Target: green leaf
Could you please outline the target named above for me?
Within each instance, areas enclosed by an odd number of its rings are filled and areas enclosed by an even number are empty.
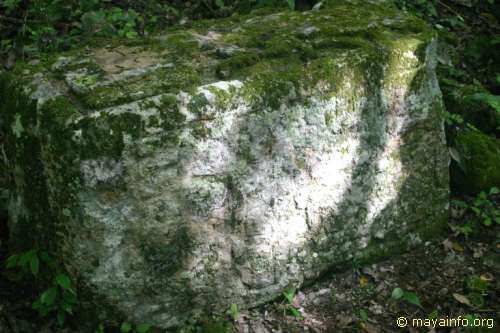
[[[151,327],[151,325],[146,324],[142,323],[144,324],[138,324],[136,328],[136,331],[139,333],[144,333],[148,332]]]
[[[393,299],[398,300],[402,298],[404,294],[404,291],[400,288],[398,287],[393,290],[391,296]]]
[[[487,218],[483,220],[483,224],[486,226],[490,226],[492,223],[492,219],[488,217],[489,218]]]
[[[53,260],[49,254],[45,251],[41,251],[39,256],[42,262],[47,263],[49,263],[53,261]]]
[[[423,308],[420,301],[418,296],[415,293],[411,292],[404,292],[403,299],[409,303],[417,306],[421,308]]]
[[[432,320],[433,319],[437,319],[439,315],[437,308],[436,310],[435,308],[432,312],[427,315],[427,318]]]
[[[295,8],[295,0],[287,0],[288,5],[291,10],[294,10]]]
[[[467,203],[461,200],[451,200],[451,203],[456,206],[459,207],[463,208],[467,208],[468,207]]]
[[[366,310],[362,309],[360,309],[359,312],[359,316],[362,321],[367,321],[368,319],[368,314]]]
[[[5,0],[1,2],[2,7],[3,6],[6,7],[6,13],[9,14],[17,7],[18,7],[21,1],[22,0]]]
[[[500,193],[500,189],[496,187],[492,187],[490,190],[489,194],[491,195],[498,194]]]
[[[41,295],[41,299],[40,297],[42,303],[48,305],[53,305],[57,296],[58,292],[56,287],[52,287],[48,289]]]
[[[66,313],[63,311],[59,310],[57,313],[57,319],[58,325],[62,327],[64,324],[66,317]]]
[[[483,101],[487,103],[494,109],[498,112],[500,113],[500,96],[494,95],[487,93],[478,93],[471,96],[474,97],[472,98]]]
[[[17,255],[12,255],[7,259],[6,264],[6,268],[9,269],[10,269],[14,268],[17,264],[19,259],[19,256]]]
[[[18,265],[21,266],[25,267],[26,266],[31,262],[34,256],[36,256],[36,252],[33,248],[32,250],[30,250],[21,255],[19,259]]]
[[[285,289],[285,292],[284,290],[283,295],[288,302],[288,303],[292,303],[295,296],[296,290],[296,288],[292,287]]]
[[[130,39],[133,38],[134,38],[138,36],[138,33],[134,31],[130,30],[132,31],[127,31],[125,34],[126,37]]]
[[[71,288],[71,282],[69,278],[66,274],[60,274],[56,276],[56,281],[59,286],[64,290],[67,290]]]
[[[32,273],[35,277],[38,275],[39,269],[39,259],[37,255],[35,254],[32,258],[30,262],[30,268]]]
[[[40,298],[36,299],[32,304],[32,309],[37,310],[41,310],[39,309],[43,306],[42,305]]]
[[[238,307],[238,305],[234,303],[232,303],[228,311],[229,313],[229,314],[234,321],[236,321],[238,320],[240,315]]]
[[[293,317],[298,318],[298,319],[302,318],[302,316],[300,312],[294,307],[293,306],[289,306],[288,308]]]
[[[123,322],[120,328],[120,331],[123,333],[127,333],[131,331],[132,329],[132,324],[128,322],[124,322],[124,324]]]
[[[485,303],[485,300],[483,295],[477,292],[472,292],[468,294],[468,298],[470,299],[471,304],[477,307],[483,307]]]
[[[77,297],[75,293],[70,289],[66,290],[65,290],[63,298],[65,302],[71,305],[73,305],[77,303]]]
[[[223,8],[225,6],[224,1],[225,0],[215,0],[215,3],[218,8]]]
[[[106,332],[104,330],[104,326],[101,322],[101,325],[100,323],[98,327],[95,332],[96,333],[102,333]]]
[[[61,308],[66,312],[70,314],[73,314],[72,307],[71,305],[64,301],[63,301],[61,305]]]

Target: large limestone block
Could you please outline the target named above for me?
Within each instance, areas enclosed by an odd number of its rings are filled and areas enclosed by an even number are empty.
[[[288,285],[298,286],[330,270],[402,250],[420,243],[438,231],[447,214],[448,160],[443,131],[441,94],[435,76],[435,34],[423,22],[391,8],[364,1],[338,1],[317,11],[269,13],[194,23],[142,40],[96,41],[64,54],[42,56],[41,60],[20,65],[0,78],[1,124],[6,136],[5,152],[13,174],[10,184],[10,228],[13,240],[31,237],[33,242],[56,251],[68,270],[78,282],[83,305],[93,303],[99,314],[169,327],[205,311],[221,311],[232,303],[247,308],[275,298]]]

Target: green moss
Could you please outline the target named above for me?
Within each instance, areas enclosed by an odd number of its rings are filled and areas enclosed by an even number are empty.
[[[240,94],[248,101],[253,104],[255,110],[259,110],[263,108],[275,109],[279,107],[284,98],[288,97],[294,89],[298,93],[299,83],[305,76],[305,71],[302,63],[290,61],[286,62],[277,60],[269,60],[258,64],[253,68],[254,74],[249,77]]]
[[[13,222],[11,229],[11,245],[13,250],[21,251],[38,245],[50,250],[54,249],[57,245],[51,232],[57,220],[55,213],[58,207],[53,207],[50,200],[51,190],[48,186],[45,170],[43,150],[46,139],[44,132],[40,130],[39,117],[36,101],[27,97],[24,91],[25,83],[21,75],[16,81],[12,78],[17,73],[1,73],[0,78],[0,124],[2,132],[6,134],[3,142],[3,148],[8,158],[8,162],[12,175],[4,175],[9,181],[6,186],[14,199],[9,206],[9,215]],[[23,130],[14,135],[15,126],[11,125],[17,121]],[[43,234],[32,231],[42,229],[49,231]]]
[[[205,108],[210,105],[210,104],[205,95],[201,93],[193,96],[191,98],[188,104],[188,110],[198,116],[198,118],[202,118],[203,116],[203,112],[204,108]]]
[[[241,52],[234,55],[229,58],[222,61],[217,65],[216,70],[217,75],[222,79],[225,79],[231,77],[237,77],[239,72],[245,73],[245,69],[255,64],[259,61],[259,57],[256,53],[248,52]]]
[[[477,131],[471,130],[466,130],[458,134],[455,140],[456,147],[459,153],[463,163],[463,172],[456,165],[452,170],[453,179],[457,186],[464,191],[471,193],[475,193],[484,190],[489,190],[492,186],[500,187],[500,140]]]
[[[465,121],[473,125],[477,128],[486,133],[495,133],[496,129],[500,126],[500,113],[496,112],[488,103],[476,97],[476,94],[484,94],[489,92],[479,85],[470,85],[450,86],[442,83],[443,98],[448,112],[462,116]]]
[[[160,113],[161,125],[166,131],[172,131],[174,132],[179,129],[182,128],[186,120],[186,116],[180,112],[177,101],[175,96],[171,95],[166,95],[161,98],[160,103],[161,103],[159,109]]]
[[[101,75],[98,74],[89,74],[91,75],[86,75],[81,77],[74,80],[74,84],[83,88],[87,88],[96,84]]]

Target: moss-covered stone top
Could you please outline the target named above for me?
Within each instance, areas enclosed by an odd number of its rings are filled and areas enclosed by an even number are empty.
[[[101,109],[165,93],[192,92],[199,86],[222,80],[238,79],[257,83],[253,93],[266,92],[268,84],[279,91],[280,82],[304,85],[314,85],[326,76],[334,82],[336,74],[346,62],[360,62],[369,57],[385,57],[394,50],[404,53],[406,47],[415,50],[415,43],[426,42],[432,35],[432,31],[421,21],[385,4],[381,5],[363,1],[331,1],[316,11],[300,12],[256,12],[243,16],[236,15],[226,19],[198,21],[188,25],[174,27],[162,34],[136,40],[99,40],[63,54],[53,55],[42,61],[18,66],[19,75],[29,75],[41,71],[45,72],[62,93],[71,97],[82,111]],[[268,96],[271,104],[275,96]]]

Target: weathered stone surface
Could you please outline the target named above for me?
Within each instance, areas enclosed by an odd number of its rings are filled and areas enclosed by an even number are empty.
[[[221,311],[234,302],[245,308],[276,298],[287,285],[299,285],[344,264],[367,260],[415,245],[438,230],[447,216],[448,166],[441,116],[441,97],[435,75],[435,40],[433,32],[419,20],[391,8],[364,1],[337,1],[316,11],[245,16],[182,27],[144,41],[98,41],[84,49],[44,58],[39,63],[19,65],[12,73],[0,76],[0,109],[9,163],[13,168],[9,208],[12,236],[29,235],[39,244],[53,247],[84,290],[94,294],[95,309],[103,316],[122,316],[133,320],[168,327],[206,311]]]

